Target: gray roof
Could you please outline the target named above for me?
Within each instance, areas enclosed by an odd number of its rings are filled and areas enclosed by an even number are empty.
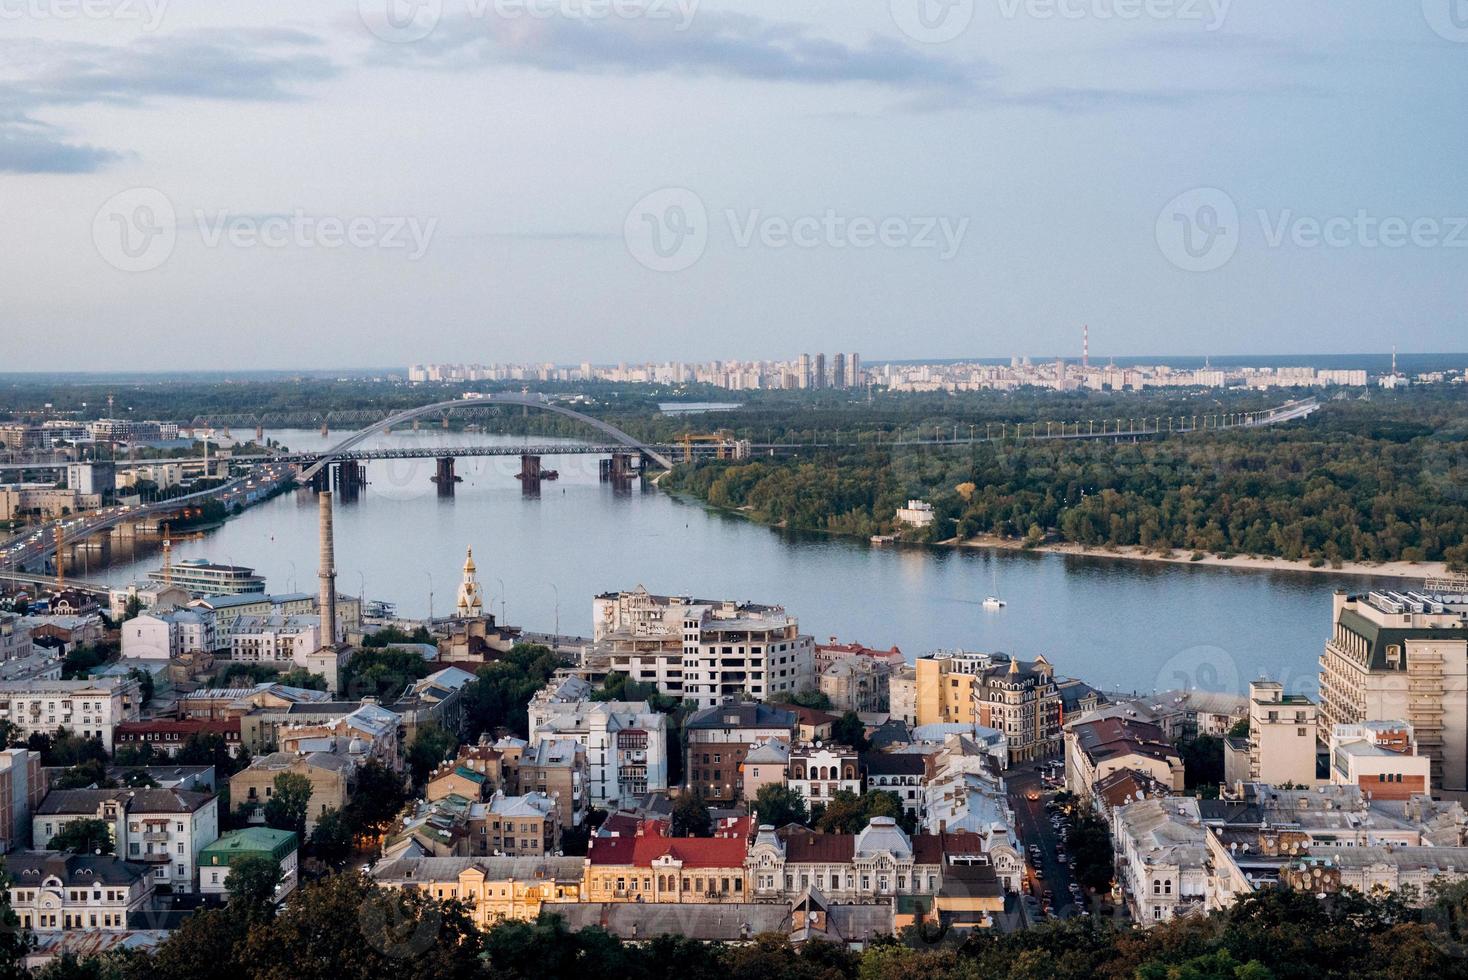
[[[54,790],[48,793],[35,812],[39,815],[56,815],[95,814],[103,803],[112,800],[124,801],[128,813],[193,813],[214,798],[210,794],[159,788],[124,789],[84,789]]]
[[[68,886],[88,885],[93,883],[130,885],[148,874],[147,866],[125,861],[110,855],[98,856],[29,851],[7,855],[5,860],[6,870],[11,879],[11,887],[36,887],[48,877],[54,875]]]
[[[762,703],[737,703],[706,708],[696,712],[688,718],[685,724],[685,730],[737,728],[777,729],[793,729],[798,718],[794,712],[769,706]]]
[[[581,880],[586,860],[581,857],[547,857],[433,857],[401,858],[380,864],[373,869],[372,875],[379,880],[395,883],[430,882],[456,880],[459,874],[470,867],[479,867],[489,880]]]

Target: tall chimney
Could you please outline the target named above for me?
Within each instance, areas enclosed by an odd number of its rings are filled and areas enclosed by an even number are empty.
[[[329,490],[319,493],[319,528],[320,550],[318,575],[320,582],[319,609],[321,618],[323,647],[335,648],[337,642],[336,625],[336,599],[332,494]]]

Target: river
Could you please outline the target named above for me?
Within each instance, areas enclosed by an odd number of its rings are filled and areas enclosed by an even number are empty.
[[[655,592],[781,603],[810,634],[883,647],[898,645],[910,658],[939,647],[1008,652],[1027,659],[1043,653],[1063,673],[1108,690],[1149,690],[1189,686],[1242,692],[1251,677],[1267,675],[1313,697],[1317,688],[1317,659],[1330,628],[1330,593],[1339,586],[1362,591],[1367,579],[1296,572],[1255,571],[1004,551],[870,546],[866,541],[775,531],[647,487],[622,494],[599,482],[596,456],[545,457],[561,479],[543,484],[539,499],[521,495],[517,456],[457,460],[461,482],[452,500],[436,497],[432,460],[372,461],[360,500],[336,505],[338,589],[396,603],[402,616],[426,616],[447,614],[453,607],[466,547],[473,547],[484,591],[515,626],[590,635],[592,595],[642,585]],[[267,577],[271,591],[315,591],[317,510],[313,496],[303,490],[263,504],[196,540],[175,543],[175,560],[198,557],[252,566]],[[522,445],[521,438],[425,430],[376,436],[377,446]],[[108,568],[108,582],[137,580],[161,563],[155,554]],[[316,431],[274,431],[266,434],[295,450],[328,444]],[[1005,609],[988,611],[980,603],[991,592],[1007,600]],[[534,435],[539,446],[557,441]]]

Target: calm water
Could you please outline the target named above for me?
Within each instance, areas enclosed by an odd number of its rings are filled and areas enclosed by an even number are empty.
[[[395,602],[403,615],[424,616],[432,608],[440,616],[452,610],[466,545],[473,547],[481,582],[497,613],[503,598],[512,624],[548,631],[558,623],[562,632],[590,635],[592,595],[642,584],[652,591],[783,603],[808,633],[878,646],[899,645],[909,657],[941,647],[1048,656],[1060,671],[1107,689],[1144,690],[1191,685],[1214,690],[1242,690],[1250,677],[1266,674],[1313,695],[1319,654],[1329,628],[1330,594],[1337,586],[1364,589],[1365,579],[972,550],[872,548],[866,542],[777,532],[652,490],[619,494],[598,480],[596,456],[545,458],[562,476],[543,485],[540,499],[522,497],[516,457],[459,460],[457,495],[440,501],[431,482],[433,460],[372,462],[360,501],[336,505],[336,540],[340,590]],[[176,543],[175,559],[202,557],[256,567],[274,591],[315,591],[316,500],[298,492],[253,509],[201,540]],[[393,445],[517,444],[516,438],[429,431],[377,437]],[[157,555],[109,569],[109,581],[129,581],[160,565]],[[314,430],[267,433],[293,449],[319,448],[324,442]],[[986,612],[979,603],[991,592],[1006,598],[1007,609]]]

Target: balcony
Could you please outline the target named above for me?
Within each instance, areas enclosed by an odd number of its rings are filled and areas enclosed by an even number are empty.
[[[142,836],[143,842],[160,843],[165,843],[169,842],[169,835],[167,831],[147,831]]]
[[[170,862],[171,856],[165,852],[148,852],[138,856],[131,856],[128,860],[134,860],[149,864],[166,864]]]

